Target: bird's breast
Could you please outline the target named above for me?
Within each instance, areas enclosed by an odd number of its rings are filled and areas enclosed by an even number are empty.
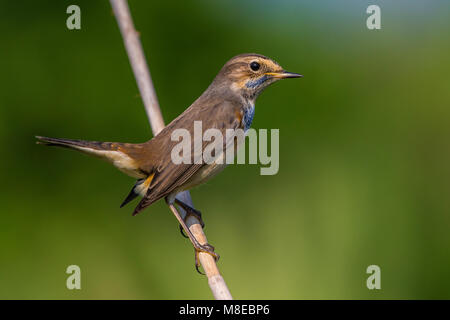
[[[243,110],[242,125],[244,129],[244,131],[247,131],[251,126],[254,116],[255,110],[255,106],[253,103],[249,103],[249,104],[244,106]]]

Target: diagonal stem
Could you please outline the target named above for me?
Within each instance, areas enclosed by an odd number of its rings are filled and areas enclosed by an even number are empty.
[[[164,123],[163,119],[149,70],[143,51],[138,32],[135,29],[128,5],[127,0],[110,0],[117,21],[123,38],[126,49],[136,80],[146,111],[154,135],[157,135],[164,127]],[[232,298],[227,286],[217,267],[215,260],[210,254],[201,252],[199,255],[200,262],[208,278],[208,283],[215,299],[220,300],[231,300]],[[194,216],[190,215],[186,220],[186,224],[199,243],[203,245],[208,243],[199,221]],[[193,208],[192,200],[188,190],[177,195],[178,200],[179,199]],[[185,214],[184,210],[180,208],[180,213]]]

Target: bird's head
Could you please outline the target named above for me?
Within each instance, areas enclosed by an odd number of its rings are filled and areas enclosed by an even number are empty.
[[[242,54],[232,58],[226,63],[217,76],[215,80],[217,84],[228,86],[234,91],[237,92],[247,98],[253,99],[257,97],[267,86],[281,79],[302,77],[302,75],[295,73],[285,71],[278,63],[271,59],[262,55],[256,54]]]

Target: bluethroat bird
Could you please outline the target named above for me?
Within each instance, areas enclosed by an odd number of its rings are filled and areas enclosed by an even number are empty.
[[[255,113],[255,100],[262,91],[271,84],[281,79],[303,77],[298,74],[285,71],[278,63],[267,57],[257,54],[241,54],[230,59],[222,68],[211,84],[195,102],[154,137],[149,141],[139,144],[111,142],[101,142],[43,137],[37,135],[38,143],[50,146],[58,146],[73,149],[105,160],[111,163],[120,170],[138,180],[122,204],[121,207],[140,195],[142,199],[134,210],[133,216],[163,197],[195,248],[196,255],[196,266],[198,271],[198,252],[207,252],[217,259],[219,258],[210,244],[201,245],[190,231],[174,204],[180,205],[189,215],[195,215],[202,222],[200,212],[186,204],[176,198],[178,193],[192,188],[205,182],[225,168],[226,163],[199,163],[195,162],[175,164],[171,158],[171,151],[177,142],[171,139],[173,131],[180,128],[187,129],[192,135],[194,121],[201,121],[203,130],[212,128],[220,130],[224,137],[226,129],[241,129],[245,131],[250,128]],[[207,144],[203,143],[203,150]],[[224,145],[229,145],[225,140]]]

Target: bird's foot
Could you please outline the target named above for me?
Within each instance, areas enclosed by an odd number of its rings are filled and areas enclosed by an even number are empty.
[[[186,212],[186,214],[183,220],[186,222],[189,216],[193,216],[198,220],[199,220],[201,227],[204,228],[205,226],[205,224],[202,218],[202,216],[201,212],[181,202],[177,202]],[[189,238],[185,233],[183,228],[180,223],[179,228],[181,233],[183,237],[188,238]]]
[[[209,254],[213,257],[215,261],[218,261],[220,257],[219,254],[215,253],[214,248],[213,246],[207,243],[204,245],[194,245],[195,255],[195,267],[198,273],[204,275],[206,275],[204,273],[199,270],[200,266],[199,253],[203,252]]]

